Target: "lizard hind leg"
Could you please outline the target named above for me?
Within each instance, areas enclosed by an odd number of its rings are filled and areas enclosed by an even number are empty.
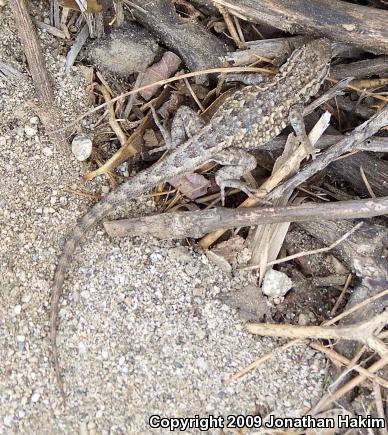
[[[173,120],[170,133],[161,122],[154,108],[151,105],[151,109],[154,120],[162,135],[166,145],[152,149],[151,154],[162,151],[173,150],[186,141],[186,139],[194,135],[204,127],[205,123],[196,112],[187,106],[183,105],[178,108]]]
[[[228,148],[230,149],[224,150],[212,157],[212,160],[224,166],[217,173],[215,177],[216,182],[220,188],[222,206],[224,206],[225,202],[225,188],[230,187],[239,189],[244,192],[247,196],[252,197],[252,193],[257,190],[250,187],[245,183],[240,180],[241,177],[256,168],[257,164],[255,157],[244,150],[237,148]]]

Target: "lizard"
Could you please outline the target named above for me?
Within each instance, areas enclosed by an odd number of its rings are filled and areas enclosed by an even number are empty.
[[[60,301],[65,275],[70,264],[73,253],[87,231],[119,206],[128,201],[175,177],[194,171],[209,161],[213,161],[224,166],[216,173],[216,181],[220,188],[223,204],[225,187],[238,187],[249,195],[251,191],[238,179],[256,167],[257,161],[245,150],[257,148],[274,138],[291,122],[296,134],[306,139],[305,131],[298,122],[298,107],[307,103],[318,91],[329,71],[331,56],[331,45],[329,39],[319,38],[308,42],[293,52],[286,62],[281,66],[277,75],[263,83],[248,85],[238,90],[221,104],[208,124],[202,125],[200,129],[189,128],[195,118],[195,112],[190,112],[181,106],[180,117],[175,116],[171,131],[180,124],[186,127],[186,136],[178,135],[173,138],[158,121],[153,110],[155,121],[165,138],[166,146],[170,151],[166,158],[145,169],[117,188],[92,207],[78,222],[65,244],[54,274],[51,296],[50,319],[50,339],[52,359],[56,378],[65,404],[64,386],[60,367],[57,340]]]

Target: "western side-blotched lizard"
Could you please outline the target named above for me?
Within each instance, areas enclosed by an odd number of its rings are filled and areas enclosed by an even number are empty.
[[[55,272],[51,300],[51,325],[50,334],[53,360],[57,379],[63,395],[63,383],[60,371],[56,339],[58,323],[59,302],[66,271],[70,263],[72,254],[88,229],[110,213],[118,206],[135,197],[174,177],[193,171],[209,161],[214,161],[225,166],[217,173],[216,180],[220,186],[222,195],[225,187],[238,187],[250,194],[247,188],[237,179],[257,165],[255,161],[245,150],[256,148],[277,136],[286,126],[293,117],[294,108],[304,104],[317,92],[328,73],[331,56],[331,46],[329,40],[319,39],[308,43],[293,53],[274,78],[262,84],[247,86],[237,91],[222,104],[214,115],[210,122],[182,143],[182,136],[176,137],[169,141],[175,146],[167,157],[151,167],[143,171],[119,187],[97,204],[80,220],[67,241]],[[190,124],[187,120],[188,113],[182,109],[181,115],[186,116],[186,127]]]

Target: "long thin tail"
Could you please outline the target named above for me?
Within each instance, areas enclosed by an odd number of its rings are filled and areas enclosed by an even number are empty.
[[[65,394],[63,381],[59,363],[59,356],[57,342],[57,334],[59,319],[59,302],[66,273],[71,262],[71,258],[76,248],[81,240],[90,228],[126,201],[139,195],[150,189],[166,179],[166,169],[172,165],[164,160],[138,174],[126,183],[123,184],[98,203],[83,216],[74,229],[70,237],[66,242],[55,272],[54,277],[51,298],[50,327],[50,335],[52,358],[57,381],[60,389],[64,405],[65,405]],[[178,168],[172,176],[178,175],[187,171],[183,166]]]
[[[95,224],[112,211],[115,207],[116,201],[108,200],[110,201],[103,201],[97,204],[87,213],[81,219],[73,231],[71,236],[66,242],[61,256],[58,263],[54,276],[51,298],[50,329],[51,350],[55,373],[59,387],[61,391],[62,399],[65,406],[65,395],[63,381],[60,368],[57,341],[57,335],[59,312],[59,302],[62,292],[63,284],[67,270],[71,262],[71,257],[79,243],[89,228]]]

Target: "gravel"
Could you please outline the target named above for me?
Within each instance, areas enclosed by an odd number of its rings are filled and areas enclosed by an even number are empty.
[[[79,163],[72,155],[70,149],[50,142],[41,124],[27,102],[34,93],[27,73],[24,82],[0,84],[0,240],[0,293],[0,433],[78,433],[82,434],[135,433],[151,433],[148,420],[152,414],[179,417],[201,415],[252,414],[263,405],[278,416],[297,416],[305,411],[320,398],[326,361],[311,349],[300,346],[277,354],[278,340],[248,336],[234,309],[220,302],[221,295],[235,292],[247,283],[245,277],[224,272],[211,262],[207,256],[181,243],[162,242],[152,238],[109,239],[100,226],[92,230],[76,253],[64,289],[58,340],[68,405],[63,410],[50,359],[49,332],[50,289],[53,273],[66,236],[77,219],[93,205],[87,198],[68,193],[66,189],[71,187],[100,193],[107,180],[103,177],[87,184],[81,181],[81,176],[88,168],[88,162]],[[50,35],[41,33],[46,60],[54,80],[55,94],[67,122],[90,107],[85,93],[86,83],[78,67],[74,67],[70,76],[63,77],[65,45]],[[6,5],[1,8],[0,58],[26,73],[25,65],[10,11]],[[270,350],[276,353],[273,358],[233,384],[227,382],[230,376]],[[153,200],[145,197],[131,202],[119,215],[137,215],[155,211]],[[42,22],[47,15],[40,4],[34,4],[34,12]],[[93,119],[82,121],[82,131],[91,132]],[[155,428],[152,433],[164,433]]]

